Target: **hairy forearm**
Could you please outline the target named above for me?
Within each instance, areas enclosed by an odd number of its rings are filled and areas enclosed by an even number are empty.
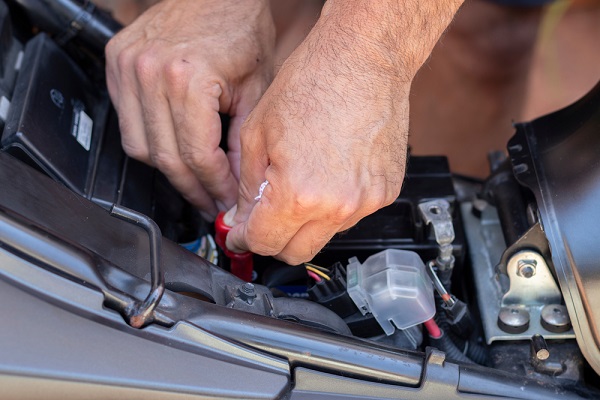
[[[397,73],[400,79],[410,81],[429,56],[434,46],[464,1],[462,0],[327,0],[317,27],[325,31],[336,32],[338,41],[343,42],[382,67]]]

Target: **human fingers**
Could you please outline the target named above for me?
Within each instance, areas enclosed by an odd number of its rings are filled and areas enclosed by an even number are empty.
[[[301,227],[282,250],[276,257],[290,265],[297,265],[312,260],[340,229],[340,226],[328,220],[314,220],[307,223]]]
[[[234,226],[227,236],[227,248],[235,252],[250,251],[257,254],[275,256],[279,254],[304,224],[304,220],[294,215],[292,210],[283,205],[282,196],[274,194],[273,186],[267,185],[260,200],[256,204],[245,221]],[[271,202],[269,198],[274,198],[276,202]],[[242,180],[244,175],[242,169]],[[236,216],[234,220],[240,217]]]
[[[226,211],[235,204],[238,186],[237,181],[233,174],[229,161],[225,153],[219,146],[221,139],[221,123],[219,114],[222,98],[222,88],[219,83],[196,79],[192,79],[193,70],[191,66],[182,62],[167,69],[166,78],[170,110],[173,120],[179,156],[187,168],[192,171],[195,177],[214,200],[219,211]]]
[[[265,68],[260,75],[259,73],[245,85],[240,92],[240,100],[231,119],[228,134],[228,157],[232,172],[237,180],[240,181],[241,161],[241,152],[242,154],[240,132],[243,124],[260,99],[263,94],[267,89],[272,79],[272,68]],[[265,165],[262,169],[266,169]]]
[[[122,146],[127,155],[140,161],[150,163],[150,154],[144,126],[142,108],[139,96],[140,89],[135,72],[134,61],[137,55],[137,50],[133,47],[124,48],[118,37],[109,42],[106,48],[106,64],[107,86],[111,100],[119,116],[119,124]]]
[[[218,211],[216,204],[208,193],[196,178],[192,170],[184,163],[179,154],[179,149],[175,135],[174,126],[168,101],[164,93],[155,92],[150,95],[142,95],[141,100],[145,130],[148,140],[150,162],[159,169],[179,192],[192,204],[202,210],[209,219],[215,216]]]
[[[257,203],[256,199],[260,187],[266,180],[266,172],[269,167],[269,158],[265,146],[265,138],[259,127],[254,129],[253,113],[247,119],[240,131],[241,164],[238,196],[236,212],[232,221],[236,224],[246,221]],[[273,189],[267,186],[263,195],[264,196]]]

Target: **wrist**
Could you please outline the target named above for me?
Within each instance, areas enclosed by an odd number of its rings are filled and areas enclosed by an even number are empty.
[[[343,41],[366,59],[393,73],[403,81],[410,82],[418,70],[427,59],[436,43],[464,0],[433,0],[429,1],[413,0],[327,0],[316,28],[327,29],[336,32],[337,40]]]

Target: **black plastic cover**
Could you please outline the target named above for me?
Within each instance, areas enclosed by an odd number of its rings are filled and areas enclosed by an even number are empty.
[[[346,264],[350,254],[363,261],[371,255],[389,248],[415,251],[425,260],[437,258],[438,246],[434,238],[431,226],[424,224],[418,210],[418,203],[434,199],[445,199],[450,203],[456,237],[453,246],[457,265],[463,265],[465,254],[465,246],[464,231],[456,200],[456,196],[447,158],[442,156],[419,156],[410,158],[407,166],[405,179],[400,195],[393,203],[362,219],[357,225],[346,231],[336,235],[322,252],[316,256],[313,262],[319,265],[331,265],[338,261]]]
[[[518,180],[534,192],[537,202],[542,224],[550,245],[555,270],[580,348],[588,362],[600,373],[600,248],[598,241],[600,234],[600,133],[600,83],[587,95],[569,107],[529,123],[517,125],[517,132],[508,145],[514,172]]]
[[[97,150],[102,138],[108,103],[107,99],[102,100],[89,80],[76,64],[45,34],[40,34],[30,41],[26,46],[22,70],[19,75],[2,139],[2,147],[13,154],[26,153],[43,171],[63,183],[72,190],[82,195],[89,195],[93,184],[93,172],[97,156]]]
[[[199,218],[197,214],[170,185],[164,176],[155,169],[127,157],[122,150],[117,116],[110,105],[106,88],[94,84],[79,65],[49,37],[42,33],[33,38],[27,44],[2,138],[2,149],[67,186],[71,190],[108,209],[115,203],[143,213],[154,219],[168,238],[182,242],[195,240],[198,234]]]

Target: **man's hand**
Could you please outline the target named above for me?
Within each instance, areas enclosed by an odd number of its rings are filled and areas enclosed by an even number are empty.
[[[117,35],[107,46],[107,81],[109,92],[119,116],[123,147],[128,155],[159,168],[176,188],[193,204],[203,210],[206,217],[214,217],[219,210],[226,210],[235,204],[238,188],[240,147],[239,130],[242,123],[269,84],[272,72],[272,56],[275,33],[268,0],[163,0],[140,17],[130,26]],[[219,112],[232,116],[228,139],[229,155],[225,154],[219,147],[221,132]]]
[[[234,226],[227,238],[227,246],[234,251],[249,250],[258,254],[275,256],[290,264],[297,264],[309,260],[338,232],[349,228],[365,216],[394,201],[399,193],[404,176],[408,130],[408,95],[412,78],[427,56],[459,5],[460,1],[400,1],[328,0],[318,23],[306,39],[284,64],[274,81],[242,128],[242,171],[237,211],[233,219]],[[254,200],[260,185],[265,179],[269,181],[260,200]]]

